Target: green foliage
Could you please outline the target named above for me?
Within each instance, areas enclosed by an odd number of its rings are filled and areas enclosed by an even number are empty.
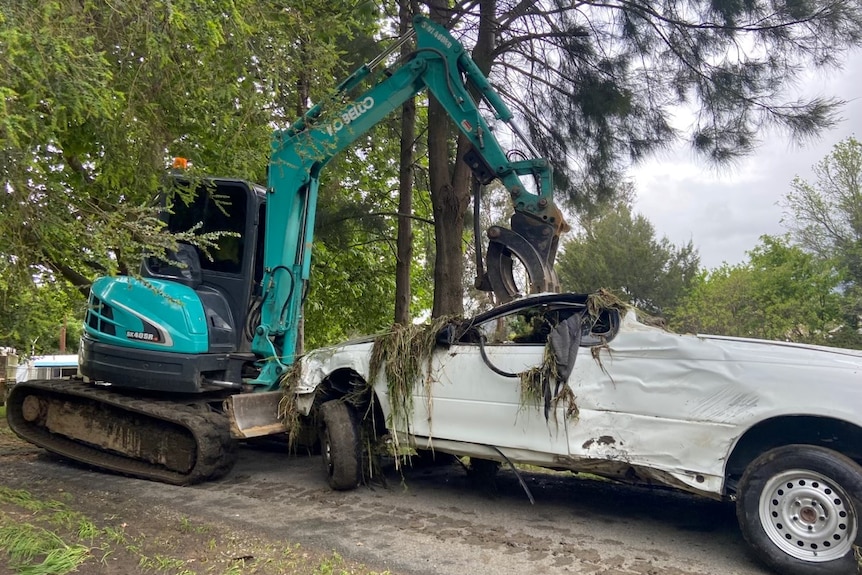
[[[814,166],[815,182],[811,183],[796,176],[784,201],[785,213],[784,222],[791,231],[793,238],[803,248],[821,258],[831,259],[843,275],[841,309],[843,314],[845,329],[839,334],[842,344],[862,347],[862,337],[858,332],[862,310],[862,142],[851,137],[834,146],[831,153]]]
[[[66,349],[68,353],[75,353],[82,330],[82,319],[86,303],[83,295],[65,280],[50,273],[42,273],[35,277],[20,273],[12,266],[4,266],[0,262],[0,344],[15,348],[20,355],[37,355],[58,353],[60,349],[59,339],[64,325],[66,333]]]
[[[563,245],[564,251],[558,259],[557,268],[563,288],[568,291],[591,293],[603,287],[625,297],[633,305],[652,315],[660,315],[673,306],[689,286],[698,270],[699,255],[691,242],[681,247],[675,246],[666,238],[657,239],[653,225],[644,216],[633,214],[630,204],[624,201],[611,206],[596,218],[583,220],[583,228],[574,238]]]
[[[829,333],[841,324],[839,305],[841,295],[836,291],[840,278],[831,262],[817,258],[798,247],[789,244],[787,238],[762,236],[760,244],[748,253],[749,262],[734,266],[724,265],[714,270],[701,272],[695,279],[691,288],[671,313],[671,326],[678,331],[761,338],[775,340],[835,344]]]
[[[136,269],[142,253],[166,247],[155,213],[145,208],[156,191],[172,156],[187,156],[194,166],[190,174],[215,174],[264,181],[272,125],[287,126],[309,102],[331,88],[331,79],[342,66],[340,47],[357,32],[366,34],[374,29],[374,6],[366,2],[315,0],[287,5],[277,1],[236,0],[109,3],[63,0],[11,0],[0,5],[0,179],[5,193],[0,196],[0,258],[16,272],[6,282],[6,299],[0,331],[15,341],[43,340],[38,312],[22,313],[27,305],[62,317],[37,294],[23,295],[35,285],[28,277],[38,275],[49,283],[63,277],[84,292],[95,276]]]
[[[387,245],[378,243],[364,246],[331,247],[319,241],[314,254],[308,298],[305,307],[305,327],[306,347],[310,349],[337,342],[344,339],[381,330],[391,322],[394,287],[394,278],[392,274],[392,258]]]
[[[382,331],[392,324],[394,307],[397,218],[398,205],[397,190],[399,136],[394,119],[381,124],[358,141],[352,149],[339,157],[328,166],[320,192],[309,292],[305,307],[306,348],[311,349],[350,337]],[[412,261],[412,316],[429,308],[432,294],[428,280],[428,259],[417,255]],[[420,177],[414,190],[414,214],[419,218],[428,218],[427,188]],[[433,227],[418,219],[414,224],[414,237],[420,240],[433,234]],[[419,118],[420,125],[424,123],[424,117]]]
[[[862,143],[851,137],[833,146],[832,152],[814,166],[816,181],[812,184],[796,176],[784,201],[785,213],[784,223],[792,230],[794,240],[803,247],[823,257],[841,255],[854,281],[862,280],[862,268],[859,264],[858,254],[862,251],[862,173]]]
[[[836,290],[840,277],[831,261],[818,259],[795,246],[789,245],[787,239],[763,236],[759,245],[749,252],[750,264],[753,274],[753,286],[760,312],[772,327],[772,337],[781,333],[793,341],[824,341],[828,330],[835,327],[840,320],[838,301],[841,297]]]
[[[134,266],[155,222],[141,218],[137,208],[151,197],[172,154],[189,157],[199,172],[241,176],[260,181],[264,177],[272,122],[292,118],[297,70],[310,65],[324,76],[337,64],[336,40],[357,24],[354,17],[326,18],[333,13],[348,12],[346,4],[312,1],[286,10],[278,2],[220,1],[203,4],[194,1],[108,4],[45,1],[4,3],[0,32],[0,89],[4,90],[7,115],[0,134],[3,177],[8,192],[4,211],[7,245],[0,244],[0,251],[18,255],[24,263],[63,264],[89,278],[96,263],[106,270],[117,269],[113,253],[129,258]],[[315,51],[297,51],[297,38],[314,39]],[[81,261],[81,247],[93,262]]]

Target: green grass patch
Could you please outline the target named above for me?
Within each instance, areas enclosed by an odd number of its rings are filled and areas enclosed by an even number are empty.
[[[56,501],[46,501],[33,496],[30,492],[20,489],[17,490],[6,487],[0,486],[0,503],[8,503],[27,510],[33,512],[55,511],[59,512],[66,511],[66,504]]]
[[[126,515],[97,515],[102,521],[87,516],[99,511],[81,512],[82,507],[94,509],[89,494],[84,504],[77,504],[70,493],[62,492],[63,501],[42,497],[25,490],[0,486],[0,572],[13,572],[19,575],[65,575],[69,573],[85,573],[96,570],[127,574],[205,575],[389,575],[388,571],[380,573],[346,561],[336,553],[321,554],[287,541],[261,540],[192,518],[165,511],[149,513],[129,508]]]
[[[77,544],[68,544],[58,535],[41,527],[25,523],[0,527],[0,550],[5,551],[9,559],[9,566],[20,575],[64,575],[73,571],[88,559],[90,552],[88,547]]]
[[[212,529],[206,525],[194,524],[188,517],[182,516],[184,517],[180,517],[179,524],[179,528],[178,528],[181,533],[193,533],[202,534],[207,533]]]

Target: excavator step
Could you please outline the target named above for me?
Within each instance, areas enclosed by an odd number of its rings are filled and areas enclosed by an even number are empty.
[[[186,485],[221,477],[231,469],[236,459],[236,442],[231,438],[227,415],[212,410],[206,399],[196,398],[181,401],[118,393],[106,388],[74,380],[35,380],[14,385],[7,401],[7,417],[10,428],[21,438],[56,454],[81,463],[135,477],[179,485]]]

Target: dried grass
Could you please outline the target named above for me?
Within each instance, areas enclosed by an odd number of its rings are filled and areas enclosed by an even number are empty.
[[[565,417],[576,422],[579,417],[579,409],[577,405],[576,398],[572,390],[569,386],[564,384],[561,387],[558,394],[553,399],[553,405],[562,404],[566,406]]]
[[[594,319],[598,318],[603,309],[610,308],[618,309],[620,317],[624,317],[626,313],[634,308],[608,290],[603,288],[588,296],[587,305],[587,313]],[[591,347],[590,351],[592,358],[596,361],[603,373],[611,377],[609,373],[605,368],[601,356],[603,350],[610,354],[610,348],[606,342],[601,345]],[[639,319],[643,315],[642,312],[638,312]],[[615,385],[612,378],[611,382]]]
[[[576,397],[565,381],[559,381],[559,374],[552,346],[550,340],[545,346],[542,364],[531,368],[519,374],[520,380],[520,409],[535,406],[544,406],[546,420],[553,413],[556,419],[556,409],[558,405],[565,405],[565,417],[577,419],[579,412],[576,402]],[[552,392],[552,385],[556,388]]]
[[[291,452],[295,451],[298,439],[302,429],[301,415],[297,407],[297,396],[295,389],[299,382],[302,370],[302,365],[300,361],[295,361],[282,375],[280,379],[280,387],[283,391],[283,395],[279,402],[278,409],[278,417],[282,422],[288,434],[288,447]]]
[[[566,381],[560,381],[553,347],[549,339],[545,346],[542,364],[529,369],[519,374],[521,386],[520,395],[521,410],[528,406],[544,406],[546,420],[552,411],[556,415],[557,405],[564,405],[566,418],[576,420],[579,416],[579,409],[576,402],[576,397]],[[616,309],[624,316],[632,307],[607,289],[601,289],[589,295],[586,302],[586,313],[594,320],[600,316],[603,310],[610,308]],[[592,356],[601,363],[597,350],[606,346],[591,347]],[[550,391],[553,384],[554,392]]]
[[[371,355],[369,369],[369,377],[372,381],[377,378],[382,370],[385,376],[390,410],[387,426],[390,430],[402,429],[409,433],[413,408],[413,389],[425,371],[426,397],[429,415],[431,411],[431,379],[430,368],[438,332],[447,324],[455,320],[450,317],[434,318],[430,323],[418,325],[406,325],[396,324],[390,330],[375,339]],[[392,434],[389,444],[390,450],[395,456],[397,466],[414,451],[410,446],[402,446],[396,434]]]
[[[603,309],[611,308],[616,309],[624,316],[632,307],[607,289],[602,288],[594,293],[588,295],[586,304],[587,308],[587,313],[594,319],[599,317]]]
[[[520,393],[520,404],[521,408],[530,405],[541,405],[545,397],[545,389],[549,386],[551,381],[556,381],[558,377],[557,366],[551,344],[548,342],[545,346],[542,364],[531,368],[519,374],[521,386]]]

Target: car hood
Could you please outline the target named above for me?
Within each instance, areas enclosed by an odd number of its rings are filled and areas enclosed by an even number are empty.
[[[796,366],[808,368],[835,369],[858,373],[862,368],[862,351],[827,346],[705,334],[678,334],[640,323],[633,313],[627,313],[623,319],[618,336],[608,344],[609,351],[619,354],[636,356],[646,352],[654,360],[729,362],[741,365],[768,364],[781,369]]]

